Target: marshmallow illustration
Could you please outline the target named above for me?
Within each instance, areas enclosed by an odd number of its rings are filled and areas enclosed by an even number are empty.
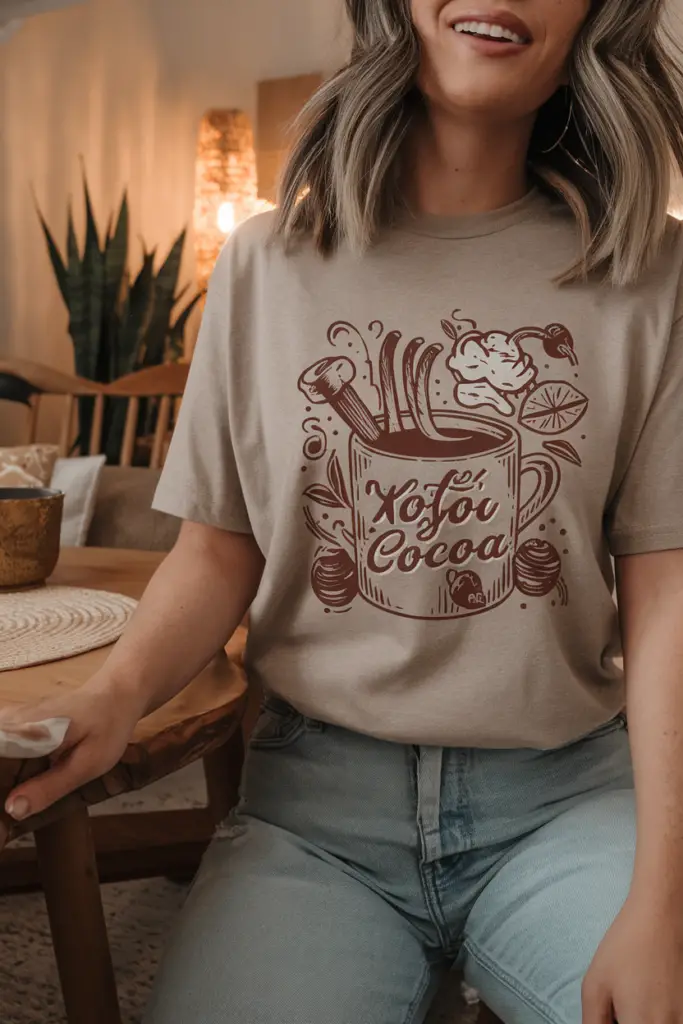
[[[485,405],[491,406],[504,415],[513,416],[515,409],[505,396],[523,391],[536,379],[537,371],[531,356],[523,351],[519,342],[514,336],[498,331],[482,334],[476,330],[466,334],[456,342],[447,364],[456,379],[455,399],[463,406],[473,408]]]

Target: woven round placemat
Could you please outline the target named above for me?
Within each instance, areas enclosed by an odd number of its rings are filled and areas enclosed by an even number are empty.
[[[0,671],[17,669],[72,657],[111,644],[119,638],[137,605],[136,601],[126,596],[100,591],[66,587],[49,586],[33,590],[0,594]]]

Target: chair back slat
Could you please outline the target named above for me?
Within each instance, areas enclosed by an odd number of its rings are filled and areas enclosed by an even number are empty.
[[[29,360],[14,359],[0,359],[0,398],[27,404],[26,443],[33,444],[37,439],[39,419],[43,405],[43,398],[47,396],[60,398],[62,404],[58,437],[59,455],[64,458],[70,453],[75,435],[75,418],[76,398],[97,395],[102,391],[101,385]]]
[[[105,395],[101,393],[96,396],[89,445],[89,455],[96,455],[101,452],[102,444],[102,435],[104,422],[105,400]]]
[[[151,468],[157,469],[162,466],[164,455],[164,444],[168,434],[170,424],[173,398],[169,395],[165,395],[160,398],[157,416],[157,420],[150,463]]]
[[[151,443],[150,466],[160,469],[165,459],[170,433],[175,422],[189,372],[188,364],[166,364],[147,368],[122,377],[106,386],[22,359],[0,360],[0,389],[0,397],[26,404],[28,411],[27,434],[28,443],[35,443],[43,397],[58,396],[62,399],[63,407],[59,430],[59,453],[63,458],[70,454],[76,431],[77,399],[84,397],[95,398],[90,437],[81,446],[81,453],[94,455],[102,452],[106,404],[107,398],[128,401],[119,462],[124,466],[132,466],[136,453],[137,431],[142,400],[156,401],[156,425]]]
[[[177,419],[176,411],[185,389],[189,371],[189,364],[173,363],[147,368],[120,378],[104,388],[104,394],[112,398],[128,398],[128,407],[120,460],[122,465],[130,465],[133,458],[140,404],[143,399],[158,399],[157,416],[150,457],[150,467],[161,468],[165,460],[172,425]]]

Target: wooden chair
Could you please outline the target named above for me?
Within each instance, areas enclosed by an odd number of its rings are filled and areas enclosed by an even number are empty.
[[[32,444],[36,439],[40,413],[45,398],[55,397],[61,399],[62,407],[58,444],[60,457],[68,457],[74,438],[73,428],[78,397],[96,397],[102,393],[102,385],[25,359],[0,359],[0,399],[25,405],[28,414],[26,424],[25,443]]]
[[[151,468],[160,468],[164,462],[171,430],[184,392],[189,371],[189,364],[166,364],[144,369],[123,377],[108,385],[103,385],[22,359],[0,360],[0,398],[26,405],[28,413],[25,443],[35,443],[41,406],[46,397],[59,396],[63,404],[59,432],[59,453],[62,458],[71,454],[76,438],[76,415],[78,399],[84,397],[94,398],[93,422],[88,443],[80,446],[80,454],[99,454],[102,450],[105,403],[107,398],[125,400],[128,404],[119,461],[122,466],[132,466],[135,451],[140,404],[143,399],[155,399],[158,403],[156,421],[149,462]]]
[[[173,363],[147,368],[123,377],[104,387],[96,399],[92,432],[90,442],[90,454],[97,454],[101,450],[104,407],[106,397],[126,399],[128,403],[120,460],[121,466],[130,466],[133,461],[141,399],[158,399],[156,424],[151,451],[150,468],[160,468],[165,460],[172,420],[176,416],[185,388],[189,372],[189,364]]]

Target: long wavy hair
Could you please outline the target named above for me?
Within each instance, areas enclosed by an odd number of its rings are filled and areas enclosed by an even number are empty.
[[[530,174],[538,185],[571,208],[581,231],[581,255],[559,280],[581,280],[597,272],[618,286],[633,283],[652,262],[660,248],[665,230],[674,166],[683,173],[683,69],[663,17],[664,0],[597,0],[576,40],[571,57],[569,88],[559,90],[539,112],[528,155]],[[410,0],[345,0],[354,35],[350,60],[310,99],[294,127],[294,144],[282,177],[276,231],[289,243],[302,234],[312,237],[319,252],[331,253],[343,240],[357,253],[367,249],[382,226],[390,224],[403,200],[401,188],[402,153],[414,119],[424,112],[425,104],[416,84],[420,61],[420,41],[411,19]]]

